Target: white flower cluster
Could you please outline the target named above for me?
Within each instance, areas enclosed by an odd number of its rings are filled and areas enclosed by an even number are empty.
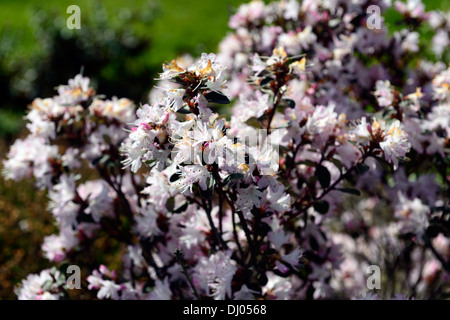
[[[123,266],[115,272],[104,266],[87,265],[88,287],[98,299],[275,299],[382,298],[366,292],[365,272],[372,263],[391,273],[382,279],[396,278],[403,282],[397,298],[445,297],[448,287],[435,284],[448,282],[450,242],[448,236],[448,207],[450,136],[450,70],[444,61],[449,24],[448,13],[426,12],[420,0],[394,3],[403,18],[403,30],[390,35],[385,25],[375,32],[364,27],[368,1],[280,1],[267,4],[256,0],[241,6],[229,21],[233,31],[221,42],[219,55],[204,54],[197,60],[185,57],[164,65],[156,87],[150,94],[150,102],[135,110],[128,99],[101,100],[89,86],[89,80],[79,75],[58,89],[58,96],[50,99],[35,99],[27,116],[29,136],[14,143],[4,164],[5,177],[16,180],[34,177],[39,187],[49,189],[50,206],[60,233],[46,237],[42,247],[45,257],[58,264],[94,249],[91,244],[100,237],[106,243],[112,239],[124,245]],[[64,286],[43,286],[51,274],[45,271],[40,275],[30,275],[18,291],[20,299],[61,298]],[[433,63],[423,58],[419,26],[428,23],[436,33],[431,48],[439,61]],[[230,117],[221,114],[225,104],[231,104]],[[392,6],[391,1],[379,1],[382,10]],[[391,283],[390,293],[401,287]]]

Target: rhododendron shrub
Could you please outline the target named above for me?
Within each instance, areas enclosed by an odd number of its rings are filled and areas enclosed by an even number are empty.
[[[165,63],[148,103],[137,107],[125,98],[106,99],[89,86],[89,79],[79,75],[59,88],[56,97],[34,100],[27,115],[29,136],[14,143],[4,164],[5,177],[16,180],[34,177],[37,187],[48,190],[51,211],[60,232],[45,238],[42,247],[45,256],[57,266],[91,248],[82,244],[104,233],[117,240],[126,248],[121,269],[111,270],[105,265],[84,267],[90,275],[82,282],[101,299],[379,299],[442,298],[449,293],[450,251],[449,193],[450,181],[450,71],[446,59],[450,23],[448,13],[426,12],[420,1],[397,2],[375,1],[381,9],[397,10],[403,17],[403,29],[390,34],[383,24],[381,29],[366,28],[368,1],[289,1],[266,3],[255,1],[242,5],[230,19],[231,31],[220,44],[219,54],[204,54],[198,59],[184,58]],[[55,268],[28,277],[16,289],[20,299],[67,298],[65,275]],[[381,270],[380,289],[368,286],[368,267],[375,265]],[[430,47],[424,48],[418,29],[425,26],[434,31]],[[420,51],[426,49],[434,55],[434,62],[424,58]],[[231,116],[221,114],[230,104]]]

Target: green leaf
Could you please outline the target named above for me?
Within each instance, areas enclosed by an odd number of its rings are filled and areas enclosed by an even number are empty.
[[[110,156],[106,154],[107,155],[102,155],[98,157],[93,160],[92,161],[92,165],[95,166],[100,165],[98,164],[104,165],[110,158]]]
[[[336,190],[346,193],[358,196],[362,195],[361,194],[361,193],[358,189],[350,188],[336,188]]]
[[[282,101],[286,102],[287,106],[292,109],[294,109],[296,104],[295,105],[295,101],[291,99],[285,99]]]
[[[101,156],[94,158],[91,163],[92,163],[93,166],[97,166],[102,158],[104,156]]]
[[[242,180],[244,177],[244,175],[240,173],[232,173],[224,179],[223,183],[226,185],[230,182],[233,181]]]
[[[177,109],[177,113],[184,114],[189,114],[191,113],[190,109],[182,108],[178,110]]]
[[[169,80],[171,82],[176,83],[182,85],[186,85],[185,81],[184,81],[180,78],[178,77],[179,76],[175,77]]]
[[[271,76],[269,76],[265,77],[265,78],[261,80],[259,85],[262,86],[266,85],[267,84],[273,80]]]
[[[185,203],[172,212],[172,213],[177,214],[184,212],[187,208],[189,204],[190,203],[186,201]]]
[[[357,171],[361,174],[363,174],[369,171],[370,169],[370,167],[365,164],[361,163],[359,163],[356,165]]]
[[[107,155],[103,155],[100,160],[99,163],[104,165],[106,163],[110,160],[110,155],[106,154]]]
[[[342,165],[341,161],[335,158],[332,158],[331,160],[336,167],[338,168],[341,173],[342,173]]]
[[[316,168],[315,176],[316,175],[319,181],[319,182],[324,189],[328,187],[330,185],[331,177],[330,173],[329,173],[328,169],[321,165]]]
[[[167,200],[166,205],[166,209],[169,211],[167,212],[172,212],[174,209],[175,204],[175,200],[174,197],[171,197]]]
[[[41,288],[42,288],[43,291],[50,291],[50,289],[51,289],[53,285],[53,281],[51,280],[46,280],[43,284]]]
[[[254,117],[249,118],[247,121],[244,122],[248,125],[252,127],[257,129],[261,129],[263,128],[260,122]]]
[[[56,280],[57,281],[57,285],[60,286],[66,283],[66,278],[64,273],[60,273],[60,274]]]
[[[113,162],[115,161],[109,161],[106,165],[107,167],[112,168],[119,168],[121,167],[121,163],[119,161]]]
[[[181,176],[181,173],[177,172],[175,172],[170,178],[169,180],[170,182],[174,182],[178,180]]]
[[[108,144],[111,145],[113,144],[110,136],[105,134],[102,136],[104,141]]]
[[[329,208],[329,203],[326,201],[317,201],[319,202],[314,203],[313,208],[314,206],[314,210],[321,214],[326,214],[328,212]]]
[[[304,161],[300,161],[297,163],[301,164],[308,165],[306,166],[316,167],[318,164],[310,160],[302,160]]]
[[[216,183],[215,179],[211,179],[213,178],[209,179],[208,188],[210,188],[214,189],[215,183]]]
[[[210,102],[221,104],[229,104],[230,102],[230,100],[228,98],[228,97],[221,93],[219,93],[215,91],[211,91],[205,95],[205,98]]]
[[[148,167],[151,168],[156,164],[156,160],[145,160],[144,164]]]

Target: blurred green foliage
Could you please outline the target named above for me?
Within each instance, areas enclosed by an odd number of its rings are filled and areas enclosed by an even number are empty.
[[[146,102],[148,92],[153,84],[153,79],[160,70],[162,62],[172,59],[183,53],[198,55],[205,51],[215,51],[220,40],[226,34],[228,17],[232,9],[245,1],[239,0],[230,0],[217,2],[197,0],[179,1],[138,0],[132,2],[121,0],[114,0],[106,2],[84,0],[84,1],[49,0],[44,3],[31,0],[14,1],[2,0],[0,4],[0,95],[3,99],[0,103],[0,136],[15,133],[21,128],[21,118],[14,115],[23,113],[26,106],[36,97],[46,97],[54,95],[54,86],[65,82],[81,70],[91,78],[99,93],[109,96],[125,96],[134,100],[137,104]],[[81,30],[69,30],[66,26],[66,19],[70,16],[66,12],[67,6],[77,4],[81,10]]]
[[[3,114],[10,115],[12,110],[23,113],[24,107],[35,97],[46,97],[54,95],[54,86],[65,82],[83,69],[85,75],[90,76],[99,91],[107,95],[127,96],[139,101],[151,82],[151,75],[154,71],[151,65],[138,62],[138,58],[147,52],[152,38],[138,33],[139,25],[149,24],[157,11],[152,5],[146,5],[142,8],[135,7],[131,9],[123,8],[117,10],[117,14],[112,14],[99,2],[91,2],[86,5],[83,15],[83,28],[79,30],[69,30],[66,26],[67,15],[61,15],[54,8],[34,7],[28,24],[31,28],[35,40],[34,45],[27,44],[19,34],[20,27],[7,26],[1,30],[0,51],[0,82],[4,85],[0,88]],[[10,123],[15,117],[3,117],[1,134],[17,128]]]

